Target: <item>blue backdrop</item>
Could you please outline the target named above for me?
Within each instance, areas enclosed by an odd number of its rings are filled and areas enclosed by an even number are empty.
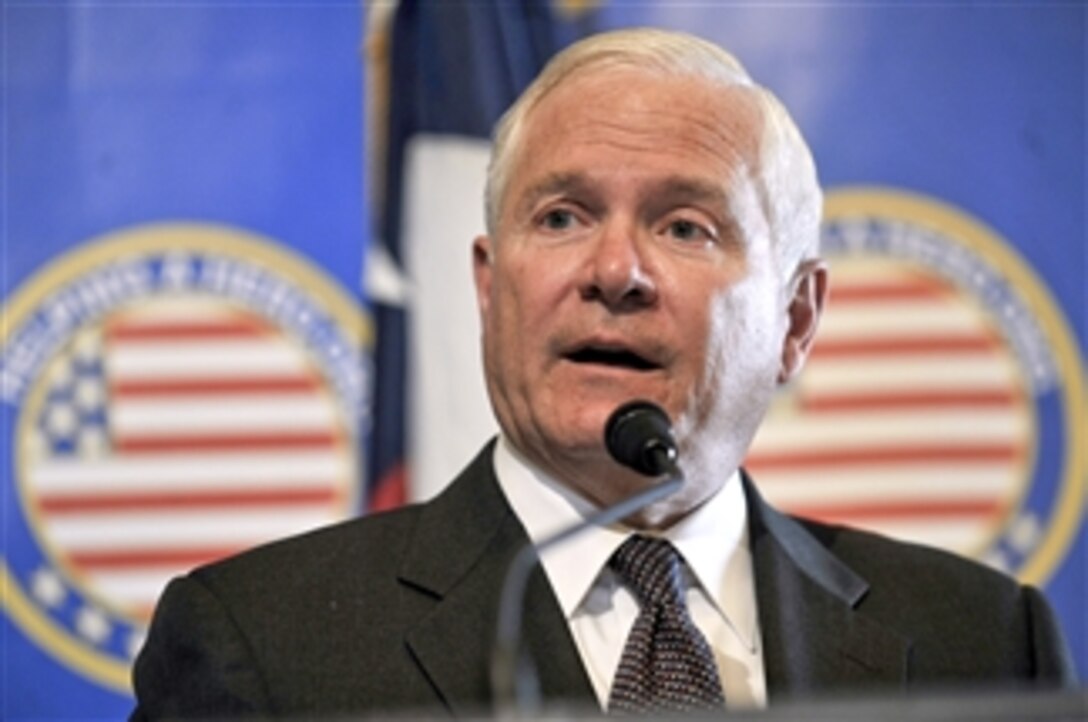
[[[343,336],[365,353],[358,365],[369,380],[369,310],[361,284],[368,244],[396,240],[388,225],[370,224],[364,183],[368,169],[364,141],[366,31],[363,7],[353,2],[303,4],[43,4],[8,1],[2,9],[4,160],[0,302],[4,303],[3,498],[4,610],[0,716],[6,719],[120,718],[132,705],[123,677],[128,652],[121,639],[94,630],[140,630],[147,610],[120,606],[93,579],[52,523],[50,502],[31,473],[29,414],[47,404],[37,383],[80,330],[141,299],[163,297],[165,236],[109,245],[121,232],[185,223],[246,233],[253,245],[224,246],[221,255],[240,265],[248,254],[330,316],[330,345]],[[1086,9],[1072,4],[976,6],[872,4],[761,7],[755,4],[591,3],[591,9],[552,14],[547,2],[502,5],[502,22],[482,19],[494,7],[474,2],[458,21],[430,27],[454,39],[421,44],[419,67],[434,70],[411,88],[393,84],[392,93],[458,93],[467,82],[485,82],[496,69],[488,55],[531,8],[533,51],[544,53],[591,27],[654,25],[693,31],[727,46],[792,109],[817,158],[823,182],[831,190],[862,187],[922,194],[985,224],[998,249],[995,265],[1011,272],[1010,294],[1025,293],[1027,312],[1052,340],[1057,318],[1071,334],[1072,349],[1055,348],[1052,393],[1040,394],[1032,410],[1045,455],[1017,503],[1038,506],[1037,545],[1008,565],[1042,583],[1061,616],[1083,676],[1088,672],[1088,633],[1082,606],[1088,590],[1088,537],[1081,523],[1085,480],[1083,418],[1083,361],[1086,345]],[[144,254],[153,279],[116,303],[106,301],[36,347],[31,321],[44,315],[50,299],[127,254]],[[379,410],[378,418],[396,418],[376,448],[366,449],[367,409],[360,413],[350,437],[361,458],[351,483],[361,486],[369,460],[372,479],[404,462],[400,408]],[[234,295],[224,307],[243,309],[295,341],[306,336],[267,308]],[[312,349],[314,334],[300,341],[330,384],[340,378],[328,354]],[[198,274],[215,254],[214,240],[184,246]],[[517,65],[485,102],[514,90],[529,66]],[[448,131],[479,136],[496,111],[489,106],[480,118]],[[134,563],[130,550],[97,561],[128,574]],[[1040,281],[1044,294],[1016,286],[1023,268]],[[380,375],[373,380],[380,397],[403,380]],[[425,23],[436,4],[404,2]],[[386,362],[397,368],[411,349],[400,343]],[[363,509],[365,494],[350,494],[349,513]],[[480,53],[477,63],[465,63],[466,46]]]

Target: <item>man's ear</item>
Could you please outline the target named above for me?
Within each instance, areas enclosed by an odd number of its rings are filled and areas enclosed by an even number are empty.
[[[783,384],[791,380],[802,368],[815,340],[816,332],[828,293],[828,271],[826,262],[821,259],[810,259],[801,263],[791,283],[792,291],[787,303],[788,327],[783,343],[778,382]]]
[[[491,286],[493,269],[492,246],[490,236],[480,235],[475,238],[472,244],[472,253],[473,271],[478,309],[482,323],[484,321],[490,302]]]

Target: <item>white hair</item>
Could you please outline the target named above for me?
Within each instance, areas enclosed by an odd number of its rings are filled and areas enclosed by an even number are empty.
[[[818,255],[822,197],[811,152],[785,108],[772,93],[755,83],[737,59],[719,46],[687,33],[645,28],[620,30],[598,34],[577,42],[555,56],[496,124],[485,194],[485,211],[489,235],[496,236],[509,173],[520,146],[528,117],[542,99],[568,77],[582,69],[636,68],[676,77],[698,78],[729,89],[743,88],[751,92],[763,124],[754,179],[759,200],[771,233],[771,238],[783,276],[791,275],[801,261]]]

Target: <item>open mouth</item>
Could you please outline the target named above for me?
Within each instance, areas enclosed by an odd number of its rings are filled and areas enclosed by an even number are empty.
[[[623,349],[612,349],[589,346],[577,349],[570,353],[566,354],[566,358],[572,362],[582,364],[593,364],[640,371],[650,371],[660,368],[659,365],[629,350]]]

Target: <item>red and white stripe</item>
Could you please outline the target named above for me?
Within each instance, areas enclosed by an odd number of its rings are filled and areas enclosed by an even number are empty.
[[[342,518],[350,509],[356,470],[354,443],[334,396],[302,346],[256,316],[224,304],[189,300],[114,314],[103,326],[101,352],[106,369],[110,446],[103,457],[48,457],[32,465],[28,475],[43,531],[71,571],[108,602],[132,612],[146,614],[171,575],[263,542]]]
[[[799,380],[776,404],[756,439],[747,464],[768,497],[783,508],[807,516],[864,527],[966,553],[981,550],[1023,490],[1033,448],[1033,414],[1025,396],[1018,363],[1001,338],[987,310],[937,277],[897,262],[843,258],[834,264],[831,300],[811,358]]]

